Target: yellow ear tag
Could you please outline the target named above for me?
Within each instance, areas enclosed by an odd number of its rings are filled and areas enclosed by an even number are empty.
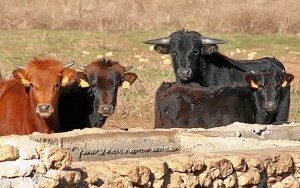
[[[69,79],[67,76],[62,79],[62,84],[64,84],[68,83]]]
[[[28,80],[23,77],[22,76],[21,81],[25,86],[29,86],[31,84]]]
[[[250,86],[253,88],[258,88],[258,86],[252,79],[251,82]]]
[[[124,81],[122,84],[122,89],[126,89],[130,87],[130,83],[128,81]]]
[[[83,79],[80,78],[80,81],[79,86],[83,88],[86,88],[90,86],[88,82],[87,82]]]
[[[285,79],[283,83],[282,82],[282,87],[286,87],[288,83],[287,82]]]

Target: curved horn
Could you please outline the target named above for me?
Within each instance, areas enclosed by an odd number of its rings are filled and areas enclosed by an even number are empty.
[[[229,42],[226,40],[216,39],[204,37],[201,37],[202,44],[224,44]]]
[[[80,70],[84,71],[85,67],[83,65],[79,65],[77,66]]]
[[[125,67],[125,72],[126,72],[132,69],[134,67],[130,65],[130,66]]]
[[[67,68],[72,67],[70,66],[74,65],[75,61],[71,61],[70,63],[64,64],[64,67]]]
[[[21,65],[15,64],[14,65],[14,66],[20,69],[25,70],[25,67]]]
[[[160,45],[158,44],[163,45],[169,45],[170,41],[170,37],[166,37],[162,38],[154,39],[151,40],[143,41],[144,44],[157,44]]]

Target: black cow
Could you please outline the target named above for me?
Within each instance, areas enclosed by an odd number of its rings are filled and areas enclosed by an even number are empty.
[[[81,129],[87,127],[102,127],[108,117],[114,113],[117,101],[117,93],[118,89],[123,83],[132,84],[137,79],[137,75],[131,72],[128,72],[133,66],[124,67],[115,61],[103,59],[99,59],[92,62],[88,65],[84,67],[80,66],[78,67],[85,72],[77,72],[78,76],[75,83],[67,88],[61,89],[61,96],[59,100],[59,111],[61,131],[67,131],[75,129]]]
[[[198,83],[202,86],[209,87],[214,86],[245,85],[243,78],[243,76],[246,72],[253,71],[267,70],[272,69],[281,71],[285,69],[282,63],[275,58],[271,58],[267,57],[254,60],[241,60],[237,61],[232,59],[217,52],[218,48],[217,44],[223,44],[227,42],[223,40],[208,38],[204,37],[197,32],[193,31],[180,30],[173,33],[168,37],[144,41],[147,44],[155,44],[154,49],[160,53],[165,54],[169,53],[171,56],[176,77],[176,81],[185,84],[194,82]],[[281,93],[279,105],[279,113],[274,124],[281,124],[287,122],[290,102],[290,87],[285,87]]]
[[[155,112],[155,128],[195,128],[199,127],[204,128],[209,128],[227,125],[236,122],[267,124],[272,124],[276,119],[278,112],[279,97],[281,92],[284,91],[280,88],[288,87],[294,77],[293,75],[282,71],[274,70],[270,70],[266,71],[252,72],[244,74],[244,79],[249,86],[238,86],[234,87],[230,86],[215,89],[203,87],[198,85],[198,87],[192,84],[170,83],[163,83],[156,92]]]

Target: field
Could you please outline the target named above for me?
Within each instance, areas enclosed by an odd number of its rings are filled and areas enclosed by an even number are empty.
[[[169,33],[165,31],[143,31],[139,32],[135,31],[108,33],[108,32],[68,30],[32,30],[6,31],[2,30],[0,33],[0,67],[2,75],[10,78],[11,72],[14,68],[13,64],[23,64],[27,62],[34,56],[41,57],[46,56],[56,58],[66,63],[72,60],[76,60],[76,65],[85,65],[92,61],[98,57],[112,54],[109,58],[117,60],[123,65],[134,65],[132,71],[138,74],[139,78],[129,89],[119,90],[118,103],[116,112],[108,121],[106,127],[129,127],[142,126],[150,129],[153,125],[154,111],[154,103],[155,91],[162,81],[173,81],[174,77],[172,66],[167,63],[163,63],[163,58],[170,58],[162,56],[154,51],[150,51],[149,47],[141,42],[151,38],[167,36]],[[294,122],[300,120],[299,110],[300,100],[299,78],[300,74],[299,66],[300,54],[300,37],[296,35],[283,35],[279,34],[265,35],[220,34],[216,35],[212,33],[202,33],[207,36],[221,38],[229,40],[229,44],[220,45],[220,51],[225,54],[235,59],[257,58],[265,56],[275,56],[286,66],[287,70],[296,76],[292,86],[292,101],[290,115],[290,121]]]
[[[2,0],[0,4],[0,69],[3,76],[10,77],[15,64],[24,64],[34,57],[53,57],[63,62],[76,61],[76,65],[85,65],[99,57],[105,57],[117,60],[123,65],[134,65],[133,71],[140,77],[129,89],[120,89],[116,112],[108,121],[105,127],[130,127],[141,126],[150,129],[153,125],[155,91],[163,81],[174,81],[172,66],[165,60],[169,56],[162,56],[154,51],[150,51],[149,47],[141,42],[148,39],[167,36],[175,30],[184,28],[197,31],[205,36],[226,39],[230,43],[220,46],[220,51],[234,59],[245,59],[260,58],[266,56],[275,56],[284,64],[288,72],[293,73],[296,77],[292,85],[292,100],[289,121],[294,122],[300,122],[300,86],[299,82],[300,70],[300,0],[184,0],[176,3],[172,0],[133,1],[127,0],[80,0],[76,1],[58,0]]]

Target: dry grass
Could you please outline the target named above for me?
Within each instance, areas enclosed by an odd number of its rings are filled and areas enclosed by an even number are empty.
[[[123,31],[138,30],[145,30],[167,28],[172,30],[184,27],[187,28],[192,28],[199,31],[222,33],[246,33],[255,34],[280,33],[284,34],[289,33],[299,33],[300,29],[300,0],[193,0],[184,0],[180,1],[168,0],[84,0],[73,1],[63,0],[1,0],[0,7],[0,29],[76,29],[89,30],[110,31],[119,30]]]

